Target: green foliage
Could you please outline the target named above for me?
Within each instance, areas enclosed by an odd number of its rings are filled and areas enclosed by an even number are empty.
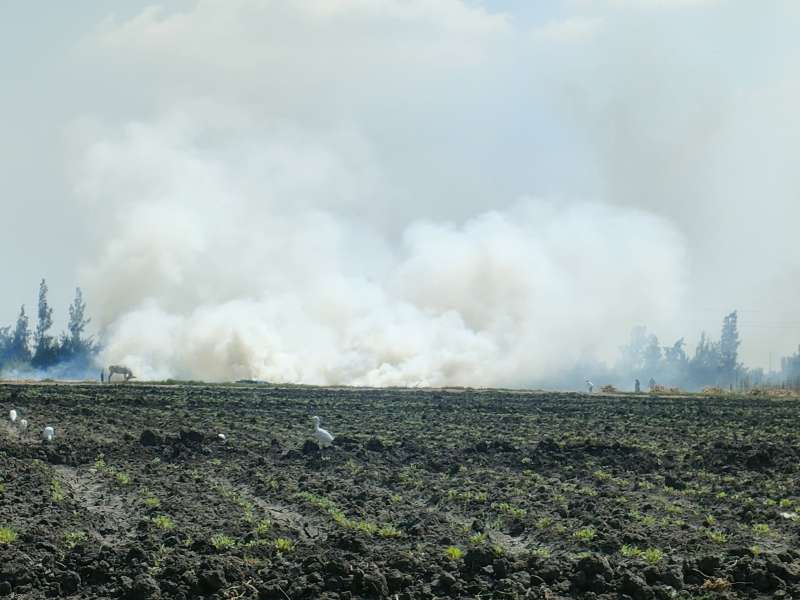
[[[760,535],[766,535],[770,533],[770,528],[768,524],[760,523],[758,524],[753,524],[752,528],[755,534]]]
[[[464,554],[462,550],[455,546],[450,546],[445,549],[445,555],[451,560],[456,561],[462,559]]]
[[[281,553],[289,553],[293,552],[295,547],[293,542],[286,538],[279,538],[275,540],[274,545],[276,550]]]
[[[256,533],[260,536],[265,536],[272,530],[273,524],[270,519],[263,519],[259,521],[256,527]]]
[[[384,538],[396,538],[401,536],[402,534],[400,530],[391,525],[385,525],[380,527],[377,531],[377,535]]]
[[[0,527],[0,544],[10,544],[14,543],[17,539],[17,533],[11,529],[7,527]]]
[[[642,555],[642,551],[637,546],[623,545],[620,551],[622,555],[628,558],[637,558]]]
[[[547,547],[543,546],[539,546],[539,547],[532,549],[530,553],[533,557],[541,558],[546,559],[552,557],[552,551]]]
[[[234,547],[236,543],[235,539],[231,537],[224,534],[217,534],[212,537],[210,541],[212,546],[218,551],[222,551],[227,550]]]
[[[159,515],[151,519],[151,520],[155,527],[167,531],[175,529],[175,524],[173,520],[168,516],[164,515]]]
[[[470,544],[476,545],[480,545],[485,542],[487,538],[486,534],[481,532],[482,533],[477,533],[469,537]]]
[[[56,503],[60,503],[64,501],[66,497],[63,487],[59,479],[53,476],[51,483],[51,497],[52,501]]]
[[[149,508],[157,508],[161,506],[161,502],[160,499],[154,496],[149,496],[144,499],[143,503]]]
[[[642,554],[643,559],[651,564],[656,564],[660,562],[663,558],[663,553],[661,550],[654,548],[647,548]]]
[[[592,526],[588,527],[582,528],[574,532],[573,537],[578,540],[582,542],[589,542],[593,540],[596,535],[596,530]]]
[[[724,532],[717,530],[710,530],[707,534],[709,538],[712,542],[722,544],[727,542],[727,536]]]
[[[73,548],[82,542],[86,540],[87,536],[86,532],[80,531],[70,531],[65,533],[63,537],[65,545],[69,549]]]

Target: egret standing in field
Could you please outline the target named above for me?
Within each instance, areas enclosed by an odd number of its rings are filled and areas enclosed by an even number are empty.
[[[55,434],[54,428],[52,426],[48,426],[44,428],[42,436],[43,440],[47,442],[52,442],[53,439]]]
[[[590,395],[593,391],[593,383],[589,380],[587,379],[585,380],[588,392]]]
[[[18,413],[15,409],[11,409],[9,412],[9,418],[12,425],[15,425],[18,417]]]
[[[18,426],[21,432],[22,431],[26,431],[28,426],[28,421],[25,419],[21,419]]]
[[[320,427],[321,418],[315,415],[312,419],[314,422],[314,435],[318,442],[319,446],[323,449],[331,444],[335,437],[328,431]]]

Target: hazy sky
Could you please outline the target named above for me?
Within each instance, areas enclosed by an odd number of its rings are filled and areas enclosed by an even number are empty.
[[[0,183],[3,270],[0,323],[12,323],[22,302],[33,312],[39,278],[47,277],[59,327],[76,284],[85,287],[89,308],[111,349],[107,358],[125,360],[157,374],[192,373],[192,364],[228,364],[213,373],[219,378],[251,372],[308,381],[454,381],[480,360],[505,364],[478,379],[492,383],[524,381],[524,362],[555,350],[610,359],[635,323],[647,323],[667,343],[686,334],[691,349],[701,328],[717,335],[723,314],[738,307],[746,362],[763,366],[800,343],[797,303],[800,251],[795,229],[800,217],[800,78],[800,6],[792,0],[769,2],[709,0],[567,0],[550,2],[431,0],[237,0],[160,2],[82,0],[77,2],[2,1]],[[441,331],[395,355],[405,342],[389,335],[381,349],[370,346],[380,331]],[[312,369],[304,370],[300,337],[324,349]],[[314,299],[348,289],[359,299],[321,308]],[[166,341],[131,334],[143,328],[181,342],[165,356],[157,352]],[[454,355],[431,373],[420,365],[441,348]],[[227,340],[224,352],[211,339],[219,334]],[[342,365],[332,356],[353,353]],[[176,357],[191,345],[191,359]]]

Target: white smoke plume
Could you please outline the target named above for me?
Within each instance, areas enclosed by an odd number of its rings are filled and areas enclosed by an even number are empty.
[[[191,377],[214,381],[244,378],[327,384],[412,385],[524,385],[568,367],[581,357],[609,355],[620,340],[607,334],[610,329],[626,332],[631,319],[669,319],[678,310],[682,291],[682,239],[666,222],[640,211],[586,203],[559,203],[526,198],[458,222],[411,220],[398,235],[367,211],[378,193],[363,144],[346,136],[332,136],[325,144],[288,131],[210,132],[186,114],[155,123],[129,125],[121,135],[89,146],[85,170],[81,175],[83,197],[106,216],[98,258],[86,273],[104,340],[103,363],[128,363],[142,378]]]
[[[800,11],[796,2],[754,4],[706,0],[567,0],[554,9],[507,0],[508,14],[465,0],[195,0],[109,20],[84,39],[70,59],[105,85],[89,86],[94,94],[69,131],[75,203],[87,229],[81,277],[104,347],[100,361],[128,363],[141,378],[261,379],[310,383],[528,385],[595,358],[612,362],[634,324],[644,323],[666,343],[687,335],[688,350],[700,328],[716,334],[722,314],[740,308],[745,362],[765,366],[768,350],[793,352],[799,330],[791,328],[800,258],[792,227],[800,215],[797,172],[792,161],[800,149],[797,121]]]

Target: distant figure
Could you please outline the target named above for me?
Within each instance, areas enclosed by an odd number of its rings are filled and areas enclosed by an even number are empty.
[[[593,384],[590,380],[586,379],[586,384],[589,395],[590,394],[593,392]]]
[[[126,382],[135,377],[135,376],[130,369],[124,366],[120,365],[111,365],[108,369],[109,374],[108,377],[108,382],[111,383],[113,374],[118,374],[123,376]]]
[[[105,377],[104,372],[105,374],[105,370],[103,369],[101,369],[100,373],[101,383],[104,383]]]
[[[649,381],[649,388],[651,392],[655,391],[656,381],[651,377]]]
[[[641,380],[637,379],[635,381],[635,393],[640,393],[641,391],[640,381]]]

